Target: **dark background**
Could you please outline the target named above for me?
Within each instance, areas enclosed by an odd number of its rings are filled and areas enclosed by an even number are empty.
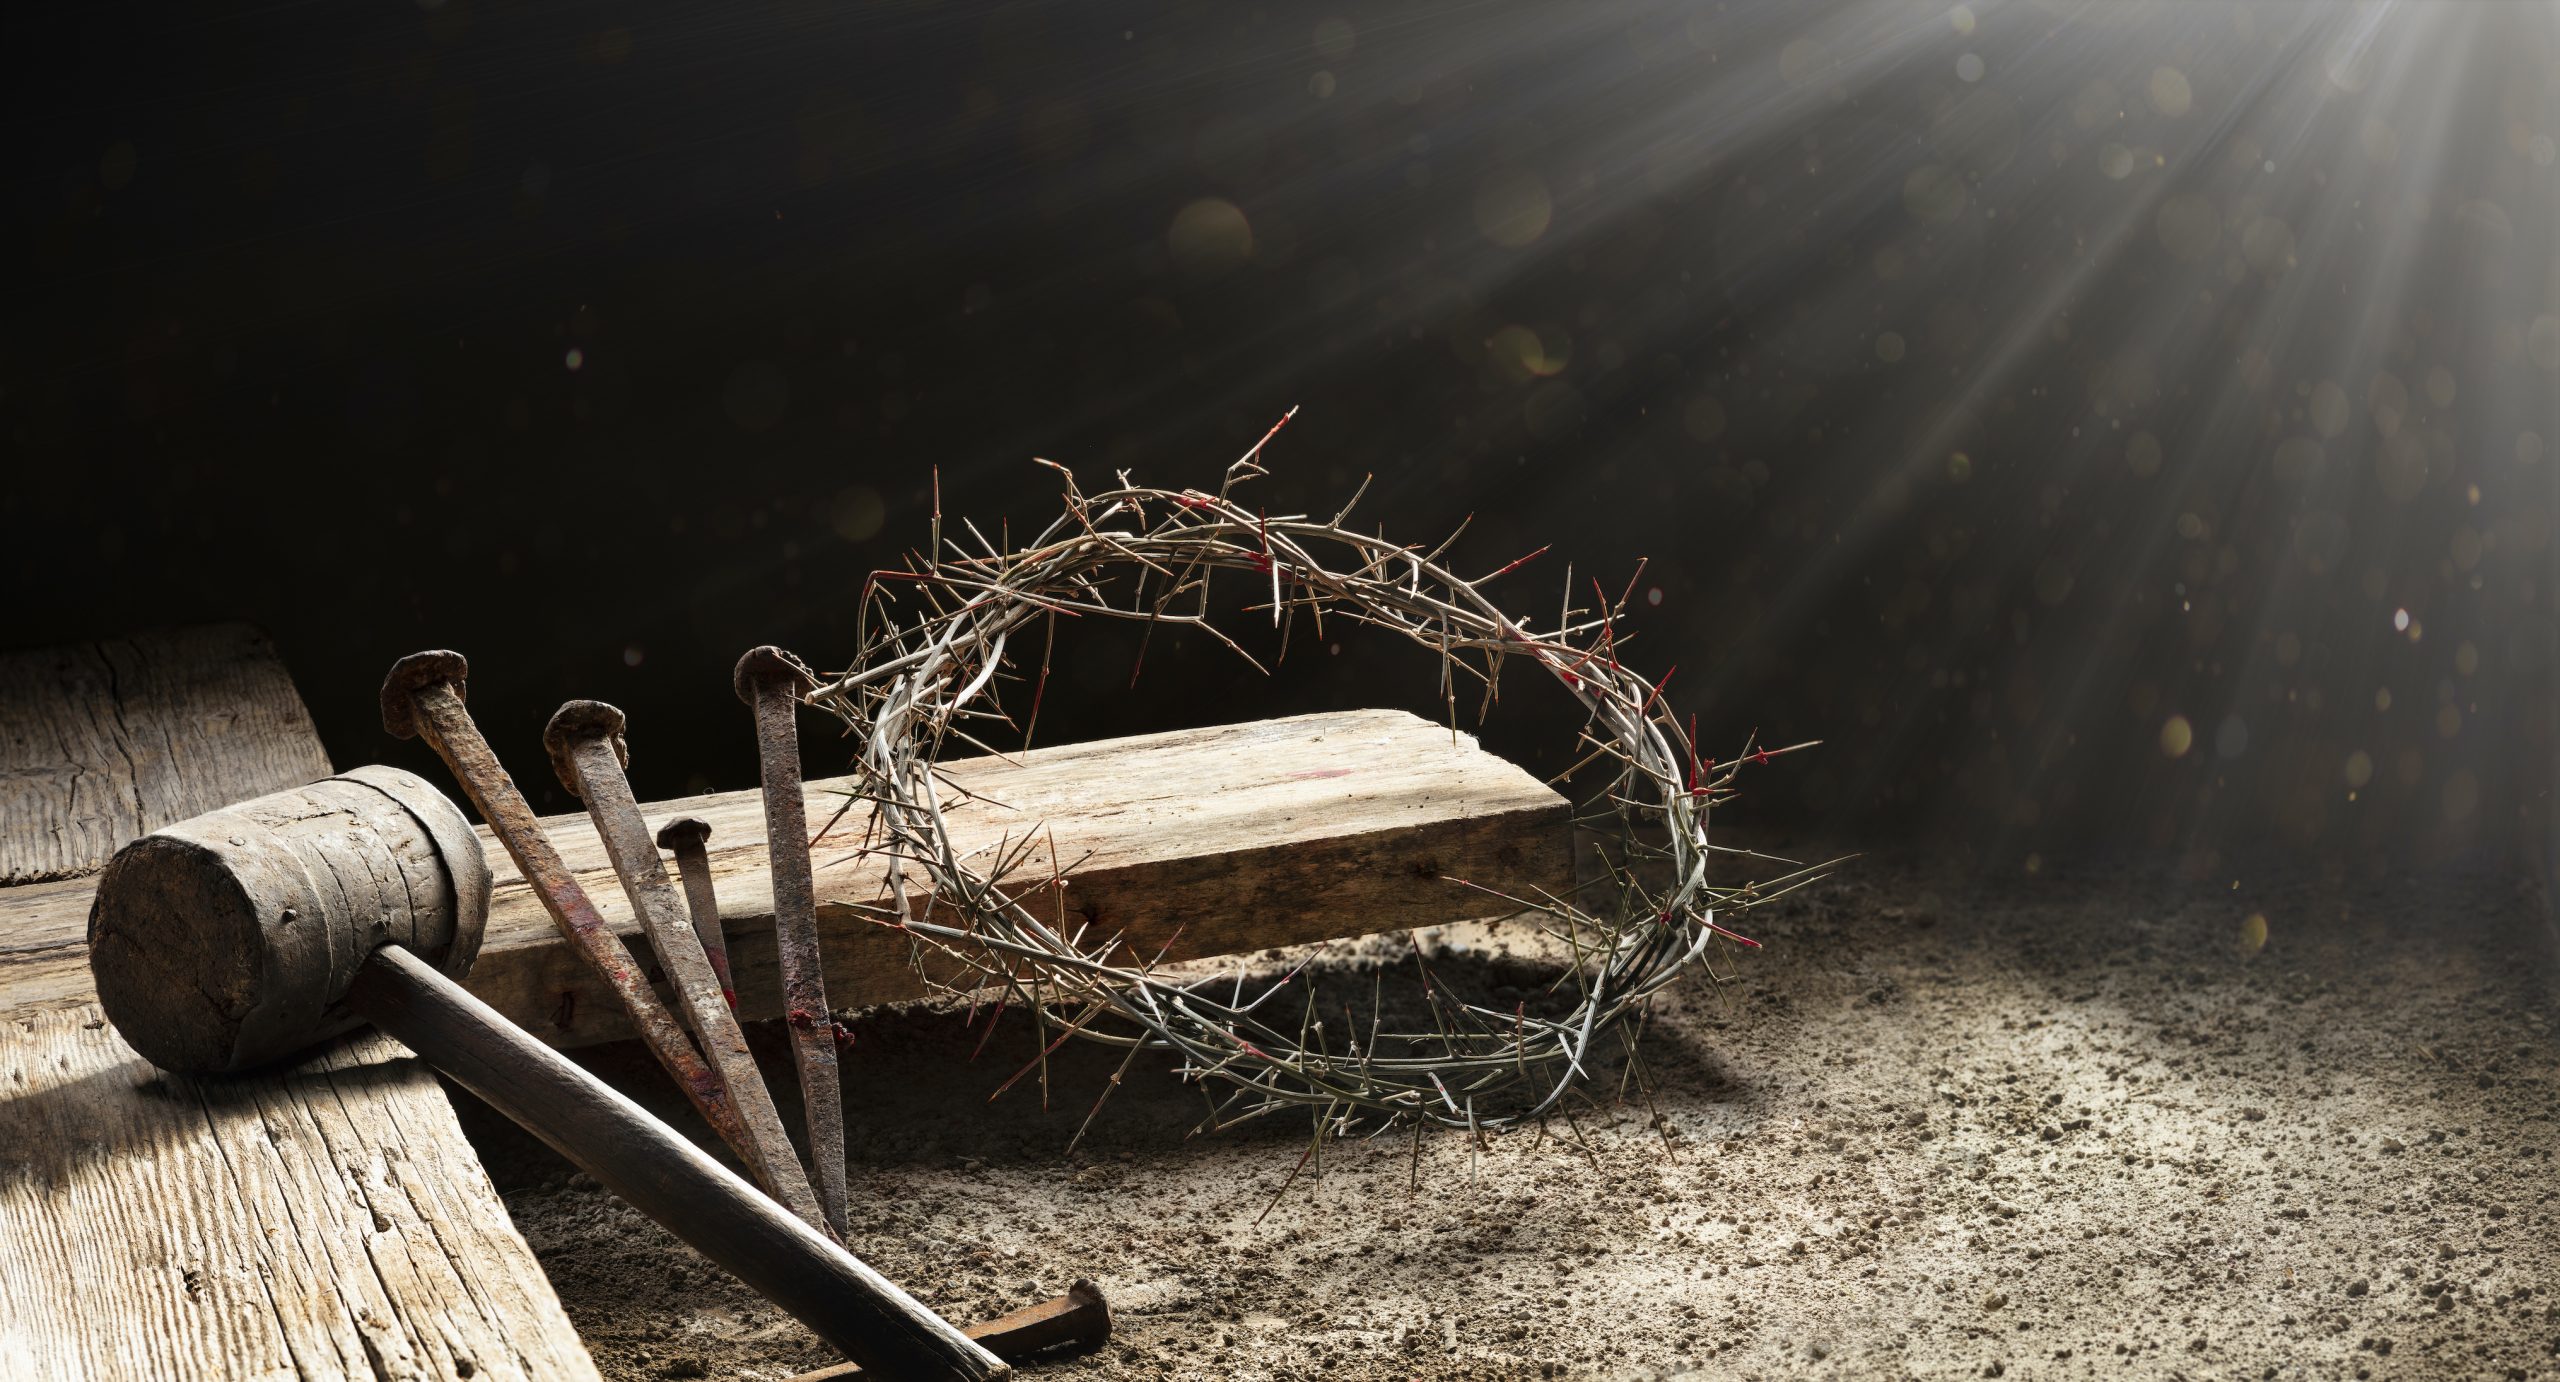
[[[947,512],[1021,532],[1056,512],[1049,456],[1086,480],[1205,485],[1291,405],[1259,501],[1327,515],[1374,472],[1362,513],[1395,536],[1433,540],[1473,513],[1454,565],[1487,570],[1553,541],[1505,590],[1550,619],[1567,565],[1616,587],[1647,557],[1634,662],[1682,669],[1669,694],[1714,743],[1827,741],[1748,779],[1736,817],[1861,842],[1921,838],[2006,870],[2058,851],[2135,853],[2206,874],[2261,846],[2350,870],[2542,849],[2553,773],[2553,387],[2560,365],[2553,30],[2547,6],[2403,6],[2383,28],[2342,5],[1487,3],[544,3],[58,7],[10,25],[13,261],[0,359],[8,645],[74,641],[161,623],[245,617],[273,632],[338,762],[424,760],[377,729],[373,688],[394,656],[435,645],[472,657],[474,708],[529,790],[559,810],[536,737],[558,701],[592,695],[626,708],[642,797],[750,784],[753,750],[728,669],[758,641],[841,667],[864,574],[924,541],[936,467]],[[1435,706],[1429,661],[1367,640],[1300,649],[1272,681],[1195,646],[1126,689],[1131,640],[1106,630],[1063,645],[1042,737],[1082,738],[1339,705]],[[1524,683],[1485,730],[1490,745],[1545,772],[1568,762],[1573,713]]]

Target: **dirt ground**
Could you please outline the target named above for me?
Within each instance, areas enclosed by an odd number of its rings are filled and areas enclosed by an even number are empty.
[[[1202,1099],[1167,1076],[1132,1077],[1073,1156],[1063,1150],[1115,1059],[1098,1049],[1061,1053],[1047,1113],[1030,1081],[991,1103],[987,1096],[1028,1056],[1028,1028],[1000,1034],[976,1062],[959,1014],[912,1010],[864,1019],[847,1063],[857,1250],[953,1319],[991,1316],[1094,1277],[1116,1304],[1117,1335],[1101,1353],[1042,1366],[1035,1376],[1080,1377],[1815,1377],[2560,1378],[2559,965],[2540,896],[2494,874],[2353,884],[2254,877],[2174,884],[2053,868],[1987,885],[1917,861],[1866,860],[1751,921],[1768,947],[1724,990],[1678,989],[1648,1034],[1661,1128],[1639,1099],[1583,1117],[1574,1134],[1440,1135],[1340,1147],[1271,1205],[1306,1142],[1303,1121],[1186,1140]],[[779,1377],[833,1361],[813,1336],[476,1106],[465,1113],[507,1200],[608,1378]],[[1473,928],[1440,936],[1443,975],[1496,993],[1537,984],[1545,963]],[[635,1092],[660,1083],[630,1050],[604,1050],[593,1062]],[[1406,953],[1374,944],[1339,963],[1338,975]],[[791,1080],[766,1032],[768,1070]]]

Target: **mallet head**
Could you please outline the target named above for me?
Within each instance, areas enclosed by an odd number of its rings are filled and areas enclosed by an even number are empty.
[[[467,971],[481,945],[492,883],[481,845],[464,815],[431,785],[404,770],[373,766],[245,802],[157,830],[119,850],[102,874],[89,922],[90,960],[100,1001],[124,1039],[157,1066],[189,1073],[232,1071],[262,1065],[360,1024],[339,1002],[357,971],[379,946],[397,943],[456,979]]]

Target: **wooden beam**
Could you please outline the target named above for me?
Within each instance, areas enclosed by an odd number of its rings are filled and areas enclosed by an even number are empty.
[[[116,848],[146,832],[267,791],[307,783],[332,771],[306,709],[262,632],[243,624],[152,631],[122,639],[0,655],[0,886],[81,875],[97,871]]]
[[[1121,931],[1137,954],[1150,957],[1172,939],[1171,960],[1225,954],[1481,917],[1501,908],[1454,877],[1517,893],[1572,885],[1570,806],[1559,794],[1473,741],[1400,710],[1321,714],[1077,744],[946,764],[949,781],[979,798],[945,808],[956,848],[964,853],[1036,832],[1039,839],[1016,878],[1041,879],[1051,871],[1050,841],[1068,885],[1039,903],[1094,942]],[[862,852],[863,802],[844,812],[846,779],[820,779],[807,785],[829,1001],[852,1009],[924,996],[911,942],[867,918],[858,904],[886,901],[887,866]],[[520,878],[492,843],[494,893],[487,942],[467,983],[488,1002],[556,1045],[577,1045],[629,1036],[609,994],[580,967]],[[647,805],[651,828],[688,814],[711,823],[709,849],[742,1015],[765,1019],[782,1015],[760,800],[741,791]],[[593,827],[582,815],[544,822],[565,860],[613,923],[647,956]],[[909,869],[909,895],[922,908],[922,881]]]
[[[1027,876],[1047,873],[1051,838],[1069,882],[1047,902],[1095,940],[1120,930],[1148,956],[1179,931],[1171,959],[1221,954],[1481,917],[1497,909],[1485,895],[1449,881],[1459,877],[1517,894],[1572,885],[1570,806],[1560,795],[1466,737],[1402,712],[1357,710],[1040,749],[1010,761],[983,757],[946,764],[950,780],[983,798],[948,810],[954,840],[963,851],[1040,831]],[[578,963],[494,840],[489,842],[495,889],[486,943],[467,986],[536,1034],[564,1047],[629,1036],[611,997]],[[923,995],[906,940],[863,918],[855,904],[884,898],[885,866],[861,855],[859,804],[816,844],[819,917],[831,1001],[851,1009]],[[644,808],[653,826],[689,814],[711,822],[710,853],[743,1014],[781,1015],[760,803],[751,791],[656,802]],[[86,1000],[81,944],[88,901],[81,885],[37,885],[12,916],[13,894],[0,893],[0,1012],[36,1010]],[[646,959],[646,948],[590,821],[565,815],[543,825],[601,910]],[[809,783],[809,818],[817,828],[837,818],[846,782],[827,778]]]
[[[82,936],[90,879],[0,887],[0,996],[20,974],[43,978],[47,1002],[0,1002],[0,1334],[0,1376],[46,1378],[597,1378],[596,1372],[528,1247],[514,1229],[434,1076],[391,1040],[364,1034],[330,1046],[290,1070],[228,1080],[169,1077],[135,1055],[89,1000]],[[0,658],[0,725],[8,726],[11,769],[27,768],[39,785],[0,815],[0,854],[54,870],[89,867],[142,830],[329,773],[306,711],[261,635],[232,627]],[[90,733],[60,751],[89,757],[76,771],[42,755],[26,726]],[[86,779],[99,772],[117,785],[101,800]]]
[[[347,1378],[596,1379],[596,1372],[532,1254],[510,1220],[433,1076],[392,1040],[365,1033],[335,1044],[292,1070],[245,1080],[170,1077],[139,1059],[91,1007],[36,1014],[0,1024],[0,1145],[10,1149],[0,1200],[0,1376],[69,1379]]]

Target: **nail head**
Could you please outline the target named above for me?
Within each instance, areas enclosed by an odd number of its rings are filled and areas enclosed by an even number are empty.
[[[795,697],[815,687],[817,679],[800,661],[784,650],[774,645],[759,645],[742,656],[733,674],[733,687],[740,700],[753,706],[756,687],[779,681],[785,683]]]
[[[627,720],[618,708],[601,701],[581,699],[563,703],[545,727],[544,744],[559,782],[574,796],[584,799],[571,755],[577,746],[591,740],[604,739],[611,743],[618,765],[628,768],[629,756],[623,733]]]
[[[468,661],[457,651],[438,649],[415,653],[398,659],[388,672],[381,688],[382,719],[385,730],[397,739],[410,739],[418,734],[414,703],[415,692],[434,684],[451,684],[457,698],[467,699]]]

